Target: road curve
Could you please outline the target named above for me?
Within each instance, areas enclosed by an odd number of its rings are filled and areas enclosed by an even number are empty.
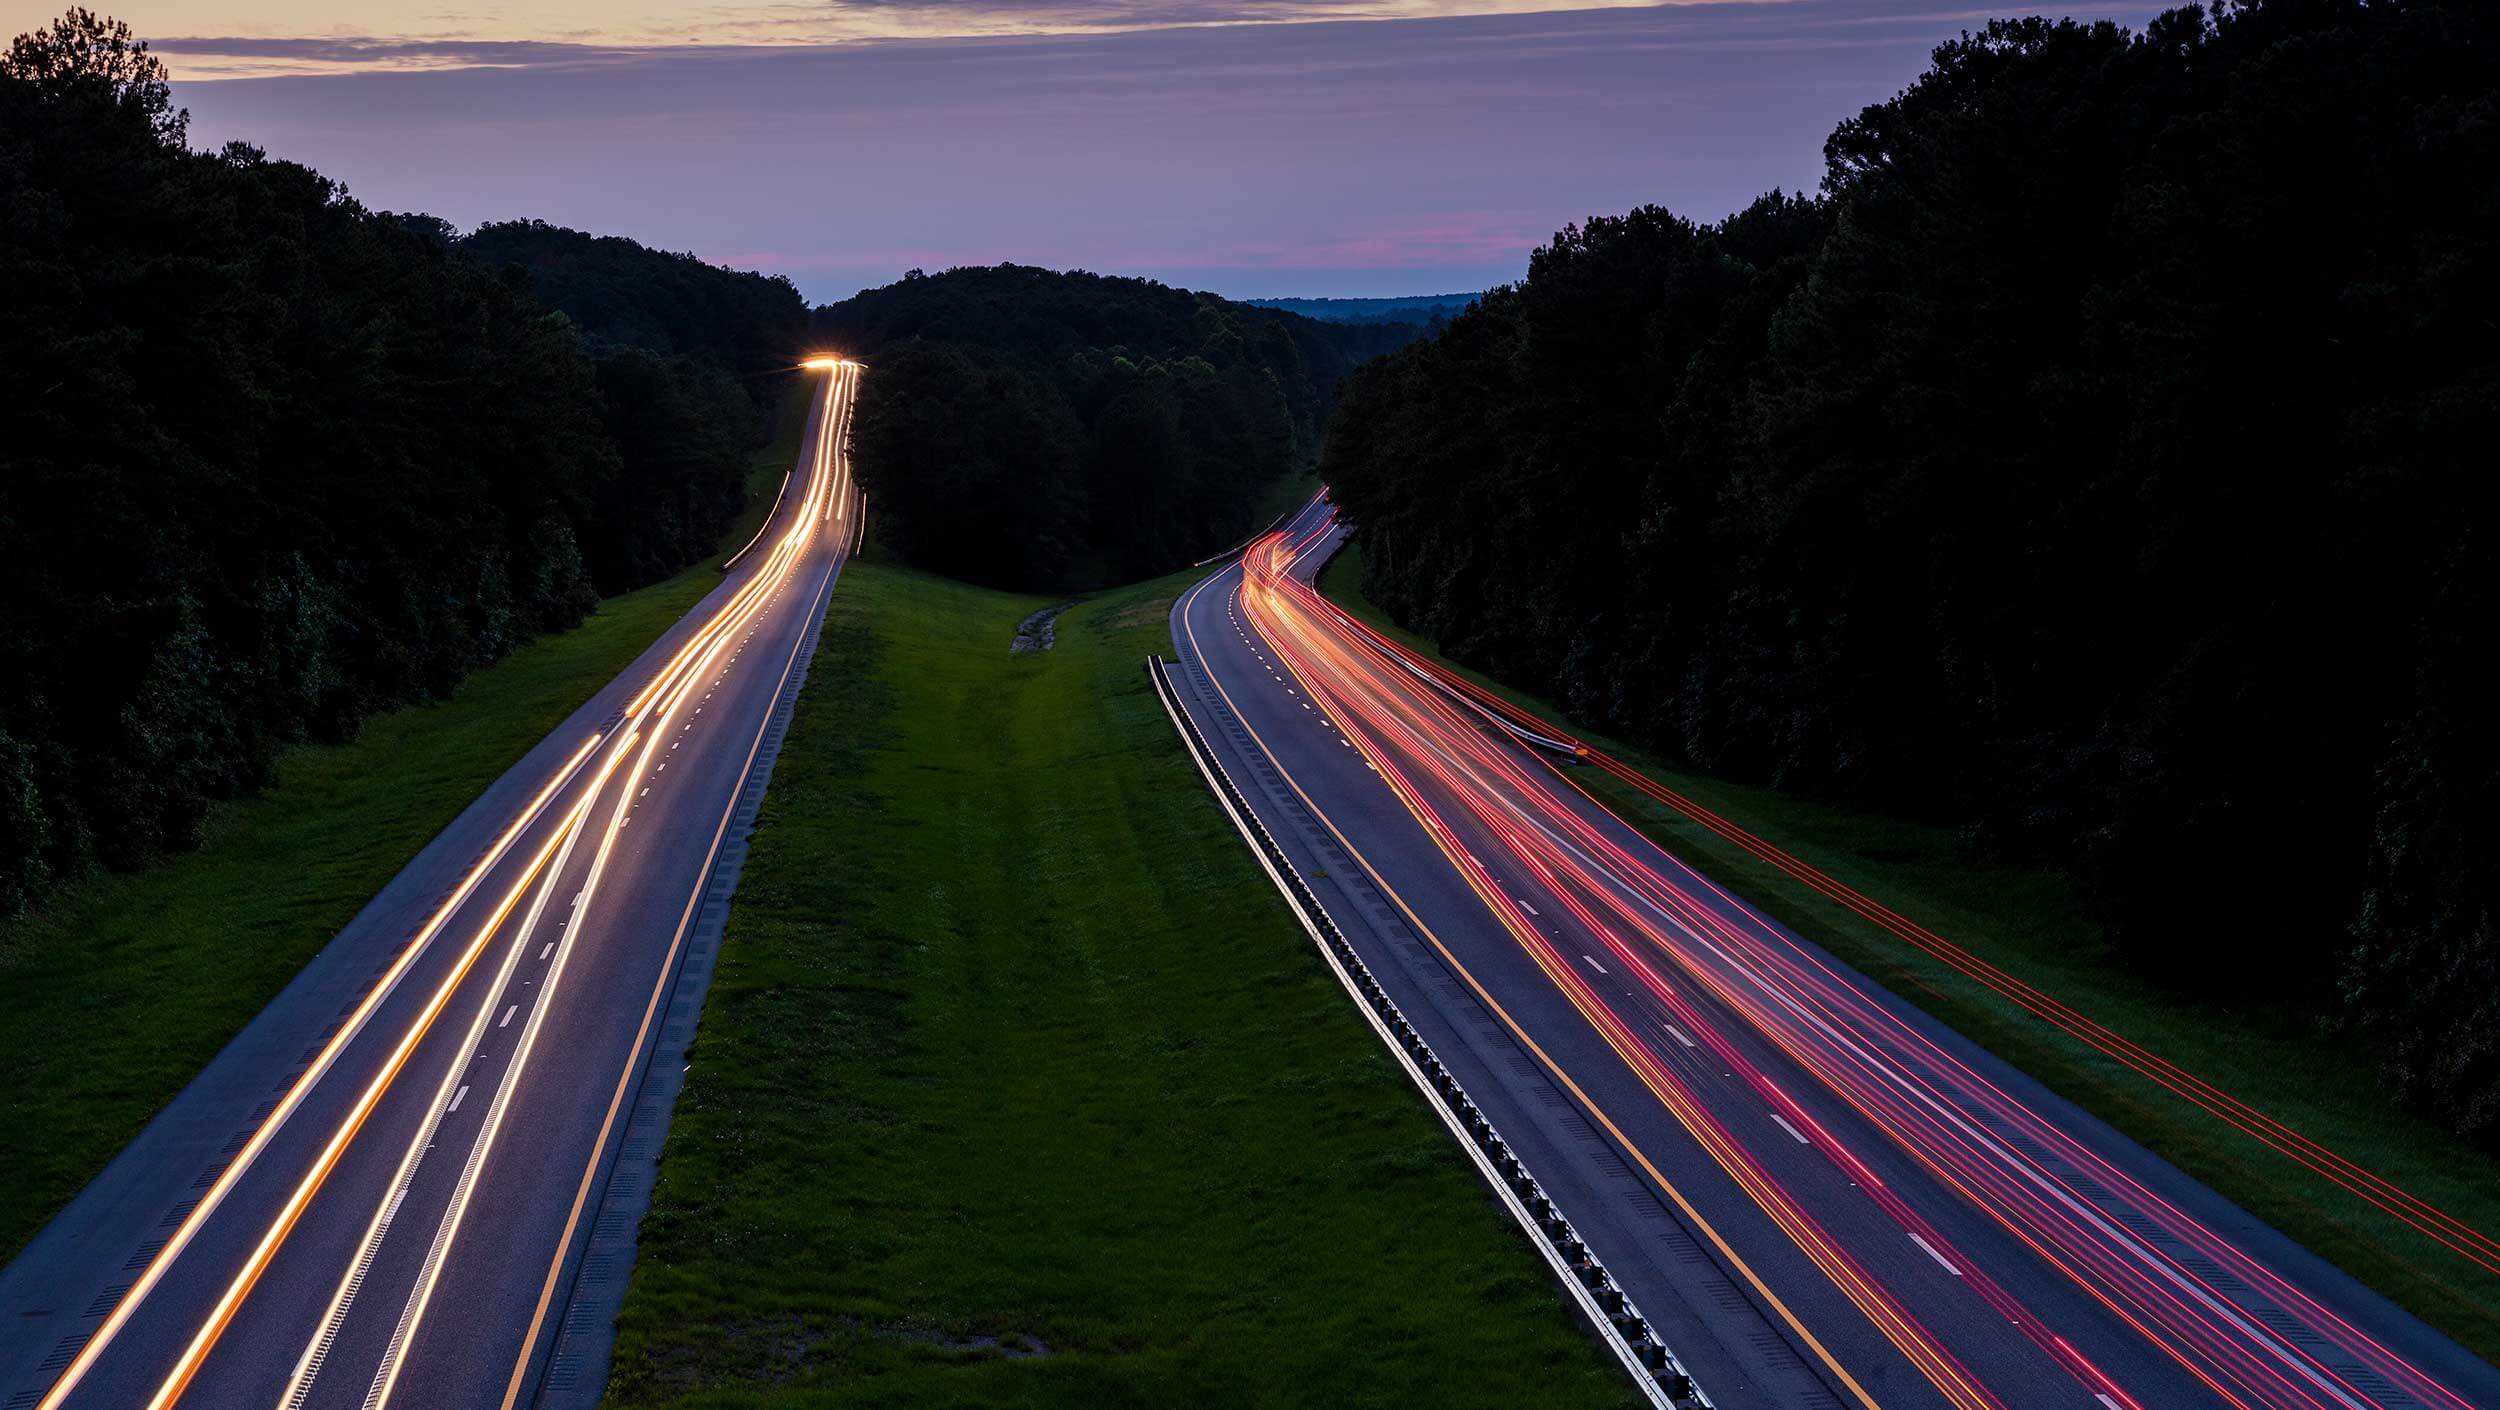
[[[692,927],[731,832],[760,787],[758,768],[811,653],[826,600],[864,524],[843,441],[860,366],[822,360],[802,452],[764,528],[706,600],[477,800],[421,854],[0,1275],[0,1405],[12,1410],[160,1407],[509,1407],[533,1403],[650,1057],[679,1015],[664,1003],[699,938]]]
[[[2461,1410],[2500,1406],[2500,1373],[2275,1231],[1678,863],[1573,785],[1569,752],[1524,738],[1430,681],[1418,665],[1341,615],[1308,585],[1344,531],[1321,500],[1175,604],[1176,687],[1201,731],[1371,968],[1719,1407],[2012,1410]]]

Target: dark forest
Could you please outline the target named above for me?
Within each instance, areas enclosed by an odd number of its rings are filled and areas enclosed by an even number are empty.
[[[823,342],[869,361],[853,433],[858,466],[880,539],[931,569],[990,585],[1039,590],[1084,588],[1171,572],[1245,535],[1266,488],[1312,461],[1337,389],[1353,366],[1419,335],[1409,324],[1333,325],[1141,280],[1004,265],[919,274],[817,311]]]
[[[1818,195],[1771,195],[1715,226],[1649,208],[1568,228],[1534,256],[1526,279],[1352,380],[1322,466],[1364,542],[1368,592],[1460,659],[1560,699],[1577,718],[1716,774],[1960,825],[1975,853],[2066,864],[2124,961],[2193,997],[2278,1008],[2372,1042],[2404,1101],[2486,1142],[2500,1138],[2500,838],[2490,818],[2500,773],[2476,676],[2491,653],[2495,584],[2489,484],[2500,364],[2500,9],[2464,0],[2277,0],[2170,12],[2137,34],[2115,25],[2002,20],[1939,48],[1927,74],[1832,133]]]
[[[241,144],[195,153],[158,63],[119,26],[81,12],[16,42],[0,65],[0,385],[13,433],[0,448],[0,915],[97,866],[126,868],[192,845],[210,802],[263,786],[287,743],[350,736],[372,712],[441,696],[533,635],[574,624],[603,596],[657,580],[708,552],[744,502],[744,472],[806,333],[804,305],[789,284],[535,224],[492,226],[461,241],[439,219],[370,212],[321,174]]]

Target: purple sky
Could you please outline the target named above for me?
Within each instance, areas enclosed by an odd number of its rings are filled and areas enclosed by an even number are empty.
[[[322,35],[213,40],[163,35],[198,144],[242,138],[341,178],[368,206],[433,212],[461,225],[527,215],[789,275],[814,299],[834,299],[912,268],[1006,261],[1139,274],[1236,296],[1402,294],[1475,289],[1521,275],[1528,251],[1566,222],[1651,201],[1697,218],[1718,218],[1771,186],[1810,187],[1820,178],[1822,139],[1836,121],[1896,91],[1922,68],[1932,45],[2004,8],[1921,0],[1790,0],[1472,16],[1158,27],[757,46],[636,45]],[[340,73],[202,81],[197,74],[259,63],[341,68]],[[2138,20],[2154,7],[2118,4],[2096,12]],[[409,61],[490,66],[395,70]]]

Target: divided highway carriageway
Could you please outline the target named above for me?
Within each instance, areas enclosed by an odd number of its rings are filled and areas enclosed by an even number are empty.
[[[708,976],[719,908],[836,578],[864,525],[843,442],[860,365],[825,358],[802,449],[766,524],[707,599],[475,802],[383,891],[0,1276],[0,1405],[13,1410],[159,1410],[165,1406],[473,1410],[595,1397],[629,1241],[694,1017],[689,988]]]
[[[1575,785],[1585,751],[1350,619],[1314,591],[1311,578],[1345,532],[1323,496],[1184,595],[1173,610],[1172,688],[1220,765],[1377,980],[1712,1403],[1724,1410],[2487,1410],[2500,1407],[2500,1373],[2244,1212],[1679,863]],[[2500,1247],[2415,1209],[2471,1256]]]

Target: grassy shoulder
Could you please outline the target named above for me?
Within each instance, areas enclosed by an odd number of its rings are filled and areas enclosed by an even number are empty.
[[[1148,652],[1169,650],[1166,611],[1184,576],[1113,592],[1068,611],[1050,653],[1009,654],[1016,622],[1045,603],[865,561],[846,570],[742,877],[622,1318],[609,1403],[637,1407],[1630,1404],[1620,1373],[1572,1323],[1540,1267],[1360,1021],[1193,774],[1140,669]]]
[[[662,583],[607,600],[575,630],[539,639],[464,681],[449,700],[375,717],[353,743],[293,749],[269,791],[218,806],[207,823],[203,847],[138,873],[94,876],[68,888],[41,911],[0,924],[0,1156],[11,1176],[0,1196],[0,1260],[12,1256],[446,824],[720,582],[715,556]],[[767,498],[798,451],[805,416],[788,414],[778,441],[758,453],[749,485]],[[734,525],[728,547],[744,542]]]
[[[1666,767],[1640,750],[1580,729],[1581,735],[1668,786],[2477,1228],[2500,1229],[2500,1164],[2435,1127],[2393,1110],[2367,1061],[2293,1017],[2187,1002],[2117,967],[2063,875],[2046,869],[1975,866],[1958,855],[1949,831],[1823,805]],[[1902,942],[1720,837],[1615,780],[1588,769],[1573,779],[1670,851],[1970,1038],[2111,1124],[2487,1358],[2500,1360],[2500,1281],[2335,1184],[2314,1175],[2058,1029]],[[1433,645],[1401,629],[1360,592],[1360,549],[1349,545],[1323,570],[1321,590],[1353,616],[1438,659]],[[1552,704],[1450,663],[1468,677],[1551,719],[1564,718]]]

